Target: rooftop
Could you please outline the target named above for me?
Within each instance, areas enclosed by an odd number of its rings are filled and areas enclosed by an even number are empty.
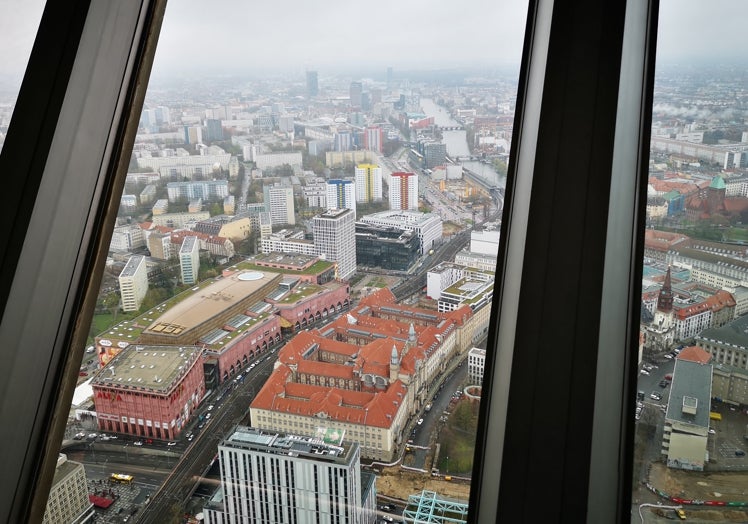
[[[302,458],[344,464],[348,463],[352,460],[357,444],[341,443],[345,434],[322,426],[318,428],[314,437],[276,433],[245,426],[237,426],[231,435],[220,443],[222,447],[238,448],[249,451]]]
[[[163,309],[161,315],[142,332],[151,334],[179,336],[235,305],[266,286],[281,280],[281,276],[276,273],[253,271],[241,271],[229,276],[218,279],[206,287],[197,289],[194,293],[187,296],[179,302]]]
[[[709,417],[711,396],[712,368],[711,364],[705,364],[688,360],[677,359],[673,373],[673,377],[666,415],[667,420],[704,428],[709,427]]]
[[[141,255],[137,255],[130,257],[127,263],[122,271],[118,277],[132,277],[135,273],[140,265],[145,259],[145,257]]]
[[[201,354],[201,348],[194,346],[140,346],[130,345],[114,357],[92,380],[92,386],[105,387],[113,386],[118,387],[128,386],[140,389],[150,389],[159,392],[166,392],[170,390],[175,380],[188,371],[194,362]]]

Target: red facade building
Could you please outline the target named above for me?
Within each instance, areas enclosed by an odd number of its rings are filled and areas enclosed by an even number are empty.
[[[99,430],[129,434],[141,437],[173,440],[182,430],[200,403],[205,391],[201,349],[193,346],[184,347],[172,346],[142,346],[130,345],[114,357],[92,380],[93,396]]]

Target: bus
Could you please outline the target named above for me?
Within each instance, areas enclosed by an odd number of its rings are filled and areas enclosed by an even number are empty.
[[[126,484],[131,484],[133,480],[133,476],[124,474],[112,473],[110,476],[110,481],[112,482]]]

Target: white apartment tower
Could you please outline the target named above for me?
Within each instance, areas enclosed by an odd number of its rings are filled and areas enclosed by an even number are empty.
[[[275,523],[318,524],[368,524],[376,519],[373,505],[374,489],[362,489],[362,475],[360,471],[360,451],[357,443],[327,443],[322,430],[320,438],[278,434],[239,425],[230,436],[218,445],[222,487],[205,507],[203,512],[206,524]]]
[[[325,212],[313,218],[313,226],[314,244],[319,256],[337,264],[337,279],[346,280],[354,274],[356,269],[355,212],[349,209],[330,209]]]
[[[268,185],[263,187],[264,195],[265,211],[269,213],[273,225],[279,225],[283,224],[290,225],[295,225],[295,214],[293,188],[276,184],[274,185]]]
[[[200,263],[199,258],[199,239],[195,236],[186,236],[183,241],[180,249],[179,256],[181,276],[182,284],[191,285],[197,282]]]
[[[147,267],[145,257],[140,255],[131,256],[118,278],[123,311],[127,312],[136,311],[140,308],[141,303],[147,292],[148,288]]]
[[[326,208],[350,209],[356,212],[356,200],[355,183],[351,180],[334,179],[327,182],[326,187]]]
[[[359,164],[355,169],[355,176],[356,198],[357,202],[367,203],[382,200],[382,170],[379,166],[372,164]]]
[[[403,210],[418,211],[418,177],[416,173],[402,172],[396,172],[391,174],[389,184],[389,191],[390,209],[395,210]]]

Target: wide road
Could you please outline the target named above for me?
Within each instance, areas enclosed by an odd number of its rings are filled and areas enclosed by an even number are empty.
[[[224,393],[221,403],[216,406],[201,432],[196,433],[195,437],[174,469],[157,492],[151,498],[151,502],[137,514],[137,522],[158,524],[173,521],[175,517],[181,516],[200,478],[211,465],[217,454],[217,447],[220,441],[224,439],[237,424],[248,424],[249,412],[249,405],[268,377],[275,361],[275,353],[269,353],[260,357],[258,365],[252,370],[244,372],[244,378],[237,381],[232,379],[223,385],[230,390]],[[210,403],[210,398],[204,402]]]

